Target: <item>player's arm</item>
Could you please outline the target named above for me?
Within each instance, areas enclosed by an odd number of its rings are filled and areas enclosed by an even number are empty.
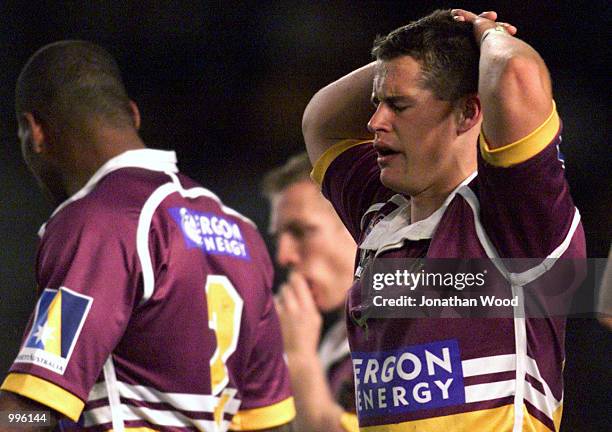
[[[302,432],[312,430],[334,432],[341,432],[345,430],[342,425],[343,416],[347,414],[333,398],[320,361],[318,355],[308,356],[298,356],[288,354],[288,360],[297,413],[296,420],[297,431]]]
[[[547,67],[538,53],[527,43],[511,35],[517,31],[514,27],[495,23],[496,16],[495,12],[486,12],[479,16],[467,11],[457,9],[452,11],[457,19],[473,23],[475,39],[480,43],[479,84],[478,90],[483,109],[483,130],[489,149],[495,149],[515,142],[527,136],[544,124],[551,114],[553,107],[551,82]]]
[[[333,397],[318,354],[317,348],[322,321],[321,316],[317,309],[305,279],[302,275],[296,272],[292,272],[287,281],[281,288],[275,304],[279,315],[296,408],[296,429],[301,432],[310,430],[334,432],[342,432],[342,418],[345,413],[341,406],[337,404]]]
[[[3,418],[0,424],[0,432],[11,432],[15,431],[24,432],[35,432],[52,431],[57,423],[57,414],[46,406],[38,403],[30,399],[21,396],[14,393],[0,390],[0,412]],[[7,426],[5,423],[7,419],[8,413],[19,413],[17,412],[32,411],[44,412],[48,421],[48,426],[38,426],[21,423],[16,426]]]
[[[374,138],[367,128],[367,123],[373,112],[373,107],[370,101],[374,73],[375,63],[371,63],[352,72],[318,91],[313,97],[305,109],[302,121],[302,129],[307,149],[310,159],[314,164],[325,151],[339,141],[350,139],[365,140]]]

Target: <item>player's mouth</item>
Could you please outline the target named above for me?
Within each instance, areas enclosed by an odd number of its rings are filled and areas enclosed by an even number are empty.
[[[400,152],[393,150],[390,146],[385,143],[381,141],[374,141],[374,148],[377,153],[377,162],[381,168],[385,165],[389,164],[393,158],[400,154]]]

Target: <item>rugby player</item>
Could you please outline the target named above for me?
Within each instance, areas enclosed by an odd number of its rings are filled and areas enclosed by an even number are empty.
[[[373,52],[375,61],[326,86],[313,97],[303,115],[303,132],[309,155],[314,165],[313,175],[359,245],[358,277],[376,258],[537,258],[537,266],[515,273],[499,263],[498,272],[507,282],[507,290],[522,296],[549,273],[542,259],[585,258],[585,242],[579,214],[572,201],[558,154],[561,126],[552,96],[551,83],[544,61],[530,45],[515,37],[516,27],[496,22],[496,12],[476,14],[462,10],[446,10],[434,12],[375,41]],[[359,425],[363,431],[558,431],[563,404],[564,317],[533,318],[511,312],[508,318],[407,319],[368,318],[361,296],[370,289],[359,277],[348,293],[347,326],[354,367]],[[570,278],[563,289],[574,290],[580,281]]]
[[[23,154],[31,172],[59,205],[41,230],[35,275],[40,295],[18,355],[1,387],[0,413],[30,409],[46,412],[48,427],[39,427],[44,419],[18,424],[19,430],[47,430],[57,422],[70,430],[163,431],[288,430],[295,413],[271,289],[273,269],[263,241],[251,221],[221,203],[218,197],[178,171],[174,152],[147,149],[138,134],[140,115],[135,103],[128,98],[114,59],[103,49],[86,41],[63,41],[44,46],[30,58],[20,74],[16,90],[16,111]]]
[[[354,258],[357,246],[330,204],[322,195],[318,186],[309,178],[312,166],[305,152],[291,158],[283,165],[268,172],[263,180],[263,190],[270,202],[270,232],[276,240],[276,263],[290,271],[288,279],[280,288],[277,304],[296,406],[296,428],[300,431],[318,431],[337,432],[357,430],[352,365],[343,315],[347,289],[352,285]],[[334,319],[333,324],[324,334],[319,346],[322,322],[321,312]]]

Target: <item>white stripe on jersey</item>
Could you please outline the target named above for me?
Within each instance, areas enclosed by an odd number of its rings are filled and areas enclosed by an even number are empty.
[[[484,357],[466,360],[462,361],[463,376],[467,377],[497,373],[501,372],[514,371],[515,369],[516,354],[508,354],[507,355],[503,355]]]
[[[105,363],[103,368],[105,389],[108,395],[109,407],[112,421],[113,431],[118,432],[124,432],[124,424],[121,407],[120,395],[117,384],[117,379],[111,354]]]
[[[213,420],[190,419],[180,412],[125,405],[121,406],[123,417],[125,421],[133,421],[144,420],[154,425],[170,427],[194,427],[198,430],[203,431],[208,431],[223,432],[228,430],[231,422],[227,420],[222,420],[219,428]],[[110,423],[112,417],[108,406],[104,406],[83,412],[84,427],[91,427],[100,424]]]
[[[154,388],[140,385],[132,385],[118,380],[116,384],[120,397],[144,402],[155,403],[165,403],[170,405],[178,410],[185,411],[204,412],[213,413],[221,398],[216,396],[208,395],[185,393],[162,392]],[[91,391],[87,401],[88,403],[101,399],[106,399],[108,395],[104,381],[95,384]],[[237,414],[241,401],[234,398],[237,390],[227,388],[222,395],[229,393],[231,397],[227,402],[225,406],[225,412],[232,414]]]
[[[525,380],[524,385],[524,398],[540,411],[552,419],[556,409],[561,405],[562,401],[556,399],[547,383],[542,377],[535,360],[525,355],[525,365],[526,373],[538,380],[544,389],[544,394],[532,385],[529,381]],[[463,376],[468,377],[515,371],[516,359],[516,354],[485,357],[462,361]],[[466,403],[490,400],[514,395],[516,379],[465,386]]]
[[[151,259],[149,251],[149,234],[151,222],[156,209],[166,197],[172,193],[176,192],[176,186],[171,183],[166,183],[155,190],[146,201],[140,213],[137,230],[137,252],[141,265],[143,276],[143,296],[141,300],[141,304],[149,300],[153,294],[154,290],[154,276]]]
[[[532,282],[551,268],[558,258],[562,256],[570,245],[580,221],[580,213],[576,207],[574,213],[570,227],[564,239],[541,263],[526,271],[519,273],[510,273],[501,261],[497,252],[485,231],[479,218],[480,210],[480,202],[472,190],[466,186],[459,191],[471,208],[473,213],[476,231],[480,242],[487,254],[497,268],[512,285],[512,295],[520,297],[519,307],[514,310],[514,323],[516,356],[515,360],[516,382],[514,396],[515,418],[513,432],[522,432],[523,424],[523,400],[528,401],[552,420],[554,412],[562,403],[562,399],[557,401],[546,382],[542,377],[535,361],[527,355],[527,340],[523,296],[524,286]],[[539,381],[546,392],[543,394],[532,386],[526,379],[527,372]]]
[[[218,196],[211,191],[203,187],[196,187],[188,190],[184,189],[176,175],[171,172],[166,172],[172,179],[177,188],[177,190],[183,197],[192,199],[203,196],[210,198],[217,202],[220,206],[223,212],[229,215],[234,216],[255,227],[257,226],[253,221],[231,208],[224,205]]]
[[[513,396],[515,391],[515,379],[500,381],[490,383],[474,384],[476,385],[465,386],[465,399],[466,403],[478,402],[502,398],[505,397]]]

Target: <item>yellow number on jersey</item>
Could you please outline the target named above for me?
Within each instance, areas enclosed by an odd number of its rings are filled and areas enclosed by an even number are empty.
[[[216,396],[227,386],[229,379],[226,362],[236,349],[240,329],[243,301],[231,282],[226,276],[216,275],[208,275],[205,288],[209,321],[209,328],[215,332],[217,347],[210,361],[210,371],[212,395]]]

